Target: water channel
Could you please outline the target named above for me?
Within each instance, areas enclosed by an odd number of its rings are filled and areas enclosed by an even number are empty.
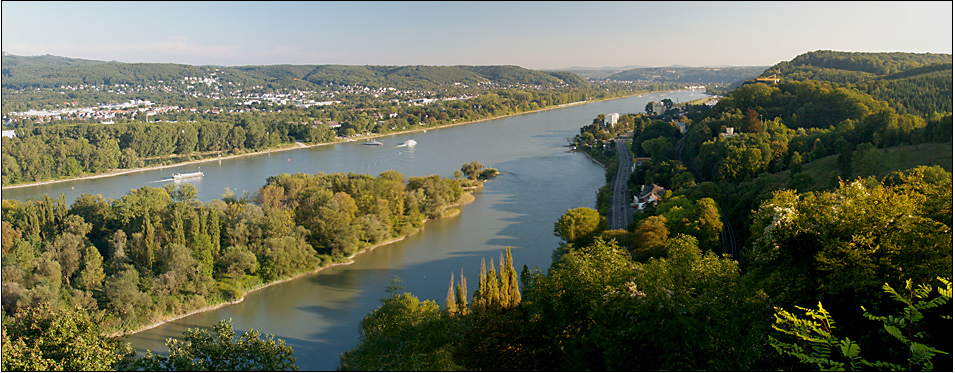
[[[134,173],[114,177],[49,184],[3,191],[3,199],[24,199],[64,193],[69,204],[84,192],[116,199],[133,189],[146,185],[162,187],[173,173],[202,171],[205,177],[188,181],[197,187],[199,200],[207,201],[221,198],[227,187],[238,195],[255,192],[269,176],[285,173],[351,172],[375,175],[387,170],[396,170],[407,176],[450,175],[463,164],[476,161],[503,172],[476,194],[476,201],[462,208],[460,216],[427,223],[425,230],[402,241],[358,255],[353,264],[331,268],[246,295],[244,302],[176,320],[126,338],[137,350],[165,351],[164,340],[181,337],[186,328],[209,327],[221,320],[231,318],[238,334],[253,328],[284,340],[293,347],[300,370],[335,370],[341,353],[357,345],[359,321],[380,303],[391,280],[398,276],[404,289],[422,299],[432,299],[443,305],[451,273],[463,270],[469,283],[476,287],[481,258],[496,259],[507,245],[511,247],[517,271],[524,265],[546,269],[560,240],[552,234],[554,222],[569,208],[594,207],[596,190],[604,183],[604,169],[580,153],[568,153],[567,140],[600,114],[643,112],[647,102],[667,98],[679,103],[706,97],[702,90],[658,93],[580,105],[471,124],[379,138],[383,146],[370,146],[357,142],[313,147]],[[418,143],[414,148],[397,146],[411,138]]]

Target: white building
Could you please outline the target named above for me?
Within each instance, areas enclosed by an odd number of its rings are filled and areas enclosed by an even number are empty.
[[[619,113],[608,113],[610,114],[605,114],[605,118],[604,122],[605,126],[610,127],[614,126],[619,120]]]

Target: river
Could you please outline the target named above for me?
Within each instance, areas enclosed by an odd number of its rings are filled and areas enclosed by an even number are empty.
[[[187,328],[210,326],[223,319],[231,318],[238,333],[252,329],[281,338],[292,346],[300,370],[333,370],[338,366],[340,354],[358,344],[358,327],[362,318],[377,307],[393,277],[399,278],[404,291],[443,304],[451,274],[463,271],[474,292],[481,259],[496,259],[507,246],[511,247],[517,272],[523,267],[546,269],[560,240],[553,235],[553,223],[569,208],[594,207],[596,190],[604,184],[604,169],[582,154],[567,152],[566,141],[600,114],[643,112],[647,102],[667,98],[680,103],[705,97],[704,91],[675,91],[590,103],[464,125],[379,138],[383,146],[369,146],[358,142],[312,147],[102,178],[25,187],[3,191],[3,199],[28,199],[44,194],[65,194],[69,204],[83,193],[100,194],[108,198],[119,198],[130,190],[146,185],[162,187],[173,173],[203,171],[203,178],[188,180],[198,188],[198,199],[205,201],[221,198],[227,187],[237,195],[256,192],[269,176],[285,173],[351,172],[376,175],[385,170],[397,170],[406,176],[451,175],[465,163],[476,161],[503,172],[475,193],[476,201],[463,207],[460,216],[429,222],[423,231],[404,240],[356,256],[354,264],[335,267],[248,294],[243,302],[176,320],[125,338],[138,350],[165,351],[164,339],[181,336]],[[412,138],[418,144],[413,148],[397,146]]]

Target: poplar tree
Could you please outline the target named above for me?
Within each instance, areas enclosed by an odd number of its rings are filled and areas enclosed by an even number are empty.
[[[493,258],[490,264],[490,268],[487,275],[486,283],[487,287],[486,300],[486,304],[488,308],[493,307],[499,308],[501,304],[499,279],[495,268]]]
[[[506,284],[502,284],[502,290],[505,286],[507,289],[508,299],[504,307],[514,307],[520,304],[522,298],[521,297],[516,270],[514,269],[513,260],[510,247],[506,247],[505,264],[502,265],[502,279],[506,277]]]
[[[201,218],[202,216],[202,210],[196,211],[194,209],[190,209],[189,230],[190,231],[189,238],[191,242],[191,246],[197,246],[197,243],[200,239],[200,235],[204,234],[203,225],[204,225]]]
[[[145,263],[146,267],[152,270],[155,259],[155,253],[157,244],[155,237],[155,229],[152,224],[148,210],[146,211],[143,226],[143,234],[145,250]]]
[[[172,229],[174,237],[173,238],[173,243],[185,246],[186,244],[184,228],[184,223],[182,218],[182,214],[179,207],[174,205],[173,208],[173,224]]]
[[[486,300],[487,288],[487,271],[486,262],[484,258],[482,258],[481,267],[479,275],[479,288],[475,292],[473,298],[473,306],[474,310],[482,310],[486,308],[487,304]]]
[[[501,308],[508,308],[510,305],[510,298],[511,300],[508,273],[506,269],[504,255],[504,254],[500,252],[498,262],[500,265],[500,274],[499,301]]]
[[[460,277],[460,282],[456,288],[457,292],[457,308],[461,312],[466,314],[468,310],[467,293],[467,286],[466,279],[463,273],[463,269],[462,267]]]
[[[102,265],[103,259],[98,250],[93,246],[87,246],[84,257],[84,269],[80,272],[79,279],[79,283],[82,289],[91,291],[100,289],[106,276]]]
[[[454,315],[457,311],[457,306],[455,297],[454,278],[453,272],[452,272],[447,294],[446,301],[446,310],[449,314]]]
[[[221,243],[220,239],[221,239],[219,219],[218,213],[214,210],[210,209],[209,212],[208,226],[208,230],[207,234],[210,236],[212,243],[212,254],[215,260],[218,260],[220,253]]]

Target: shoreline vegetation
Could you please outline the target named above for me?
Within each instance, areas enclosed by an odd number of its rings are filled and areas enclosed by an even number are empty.
[[[402,241],[411,236],[424,231],[426,224],[431,221],[455,217],[461,214],[460,207],[476,201],[473,192],[483,189],[483,181],[476,186],[468,187],[459,200],[447,206],[440,217],[432,219],[424,219],[420,228],[412,232],[380,242],[358,251],[338,261],[320,265],[316,268],[267,283],[257,285],[245,291],[238,299],[225,301],[166,318],[147,325],[130,330],[112,331],[106,335],[110,337],[123,337],[146,331],[180,319],[214,310],[243,302],[248,294],[279,284],[317,274],[326,269],[353,264],[355,262],[354,258],[361,254],[371,251],[378,248]]]
[[[273,148],[252,152],[200,159],[172,164],[115,170],[104,173],[61,179],[56,179],[2,186],[0,190],[6,190],[83,180],[87,180],[110,177],[139,172],[151,171],[188,165],[271,153],[306,148],[339,144],[379,138],[390,136],[421,132],[431,129],[441,129],[505,118],[557,109],[585,104],[626,98],[662,92],[677,92],[686,90],[662,90],[660,91],[651,91],[632,95],[595,100],[582,101],[500,116],[456,123],[451,123],[424,128],[417,128],[408,130],[362,136],[357,136],[347,139],[324,143],[314,144],[305,144],[297,142],[293,144],[284,144],[278,148]]]

